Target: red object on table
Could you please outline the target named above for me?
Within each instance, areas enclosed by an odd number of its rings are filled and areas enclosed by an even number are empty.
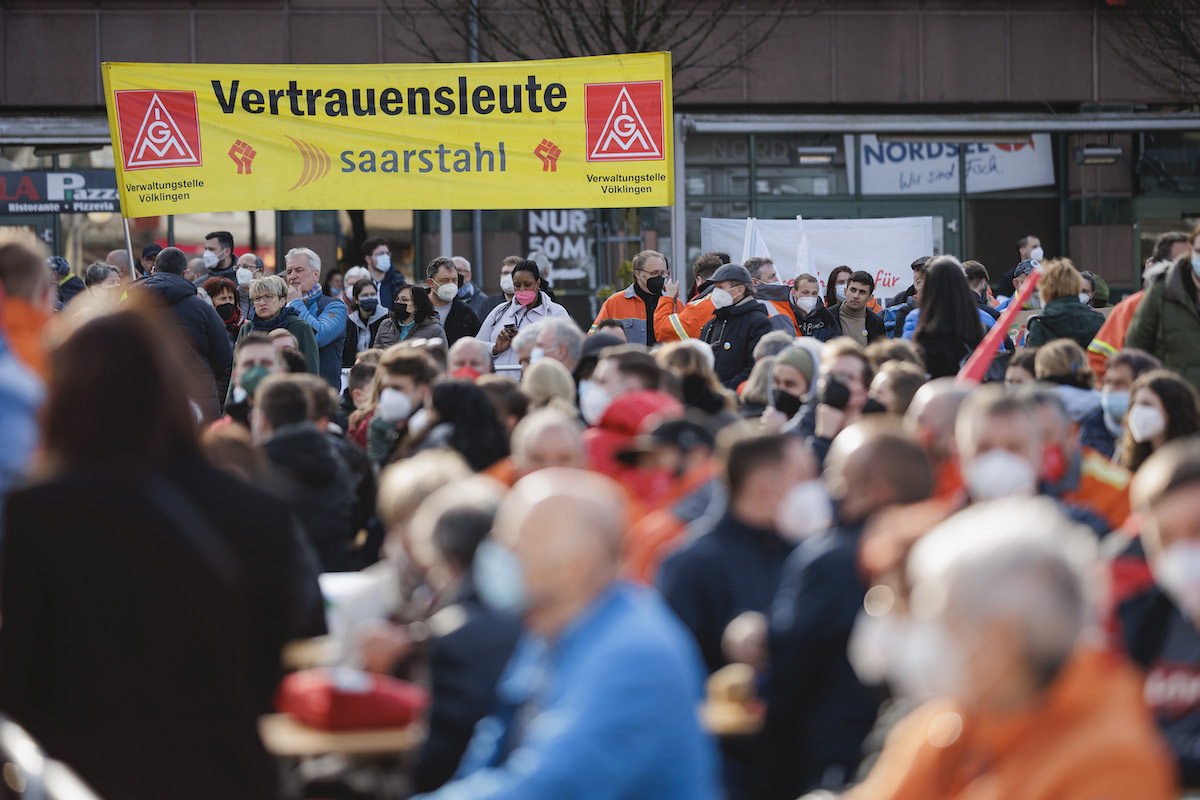
[[[389,677],[345,668],[312,669],[294,673],[284,679],[275,697],[277,710],[288,714],[305,725],[323,730],[338,731],[405,727],[418,719],[429,706],[430,698],[427,691],[413,684]]]

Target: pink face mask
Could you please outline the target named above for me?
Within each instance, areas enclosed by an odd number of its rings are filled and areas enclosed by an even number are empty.
[[[537,298],[538,294],[535,290],[522,290],[514,292],[514,297],[517,303],[523,306],[528,306],[534,302]]]

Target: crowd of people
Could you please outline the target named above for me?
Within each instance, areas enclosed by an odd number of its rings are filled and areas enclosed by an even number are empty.
[[[1167,800],[1200,783],[1200,229],[1160,237],[1139,291],[1106,312],[1107,285],[1025,237],[1016,266],[994,283],[985,264],[945,255],[914,260],[912,288],[878,299],[872,271],[845,267],[783,283],[772,261],[705,253],[691,264],[691,287],[652,249],[633,257],[633,284],[607,298],[587,334],[556,301],[536,262],[512,256],[500,264],[500,295],[484,295],[464,258],[435,258],[408,282],[380,237],[364,243],[361,264],[341,273],[305,247],[289,251],[279,272],[216,231],[199,257],[151,244],[136,265],[120,250],[80,270],[19,240],[0,245],[0,708],[107,798],[277,797],[277,773],[257,731],[283,676],[286,642],[334,635],[346,664],[429,688],[424,743],[405,770],[408,791],[423,798],[791,799],[828,792],[855,799]],[[320,575],[358,572],[379,602],[351,620]],[[993,330],[1016,301],[1032,312],[1026,333]],[[981,383],[960,377],[979,352],[992,361]]]

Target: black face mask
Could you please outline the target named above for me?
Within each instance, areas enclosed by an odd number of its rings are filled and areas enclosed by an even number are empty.
[[[704,280],[696,285],[695,290],[694,297],[701,295],[710,284],[710,281]]]
[[[216,305],[215,308],[221,319],[226,322],[230,321],[234,317],[236,306],[234,303],[222,303]]]
[[[647,291],[653,295],[661,295],[665,285],[666,278],[662,276],[654,277],[647,280]]]
[[[411,307],[402,303],[396,303],[393,307],[393,316],[396,323],[398,323],[412,318],[413,313],[410,309]]]
[[[788,392],[777,389],[774,392],[774,407],[779,411],[786,415],[790,420],[799,411],[802,405],[802,399]]]

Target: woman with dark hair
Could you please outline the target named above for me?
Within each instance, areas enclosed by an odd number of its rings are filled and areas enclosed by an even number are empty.
[[[511,274],[514,291],[512,299],[497,306],[485,318],[475,337],[490,344],[495,366],[515,366],[519,364],[517,354],[511,346],[512,339],[522,328],[550,318],[568,319],[569,315],[564,307],[552,301],[542,289],[539,267],[535,261],[525,260],[515,265]]]
[[[1154,370],[1143,374],[1131,386],[1130,407],[1124,422],[1125,433],[1119,443],[1116,459],[1132,472],[1136,472],[1151,454],[1169,441],[1195,434],[1200,430],[1200,399],[1192,385],[1173,372],[1166,370]]]
[[[482,471],[509,455],[508,434],[487,395],[469,380],[448,380],[435,385],[428,403],[429,423],[408,448],[409,454],[436,448],[447,448],[459,452],[476,472]]]
[[[261,798],[278,796],[276,766],[259,739],[257,725],[281,676],[281,648],[290,639],[324,632],[322,601],[309,555],[301,550],[284,503],[210,466],[199,452],[194,405],[188,399],[187,357],[173,348],[172,326],[145,311],[127,310],[90,320],[56,350],[43,411],[45,468],[39,481],[9,494],[0,580],[0,709],[26,727],[47,751],[71,765],[101,796],[131,798]]]
[[[832,270],[827,280],[827,288],[825,296],[825,303],[827,308],[831,308],[844,300],[846,286],[853,271],[849,266],[841,265]]]
[[[923,351],[926,368],[932,378],[951,376],[958,374],[961,362],[971,354],[995,320],[980,309],[967,283],[964,272],[956,259],[946,256],[935,258],[926,268],[919,307],[911,312],[905,320],[903,338],[913,340]]]
[[[447,337],[426,289],[422,287],[406,284],[398,290],[389,317],[380,324],[376,337],[374,347],[386,348],[401,341],[423,339],[438,339],[446,344]]]
[[[341,298],[344,293],[345,280],[343,273],[335,269],[330,272],[326,277],[322,286],[322,292],[327,296]]]
[[[239,331],[246,319],[239,306],[236,285],[230,279],[222,277],[211,277],[201,285],[224,323],[232,343],[237,341]]]

